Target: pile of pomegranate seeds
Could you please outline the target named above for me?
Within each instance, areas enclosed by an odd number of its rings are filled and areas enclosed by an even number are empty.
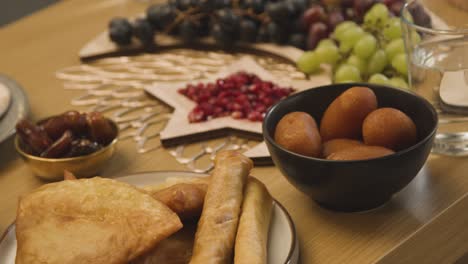
[[[196,102],[197,106],[190,112],[188,118],[190,122],[200,122],[214,118],[227,116],[231,116],[236,119],[247,119],[253,121],[262,121],[267,110],[271,106],[294,91],[292,88],[281,87],[271,82],[262,80],[255,75],[243,72],[238,72],[225,78],[216,80],[216,83],[210,83],[206,84],[200,83],[196,85],[189,84],[184,88],[178,90],[179,93]]]

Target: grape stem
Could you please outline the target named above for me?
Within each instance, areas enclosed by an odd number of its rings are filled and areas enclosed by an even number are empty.
[[[235,9],[233,10],[236,15],[241,16],[247,16],[261,22],[263,24],[267,23],[271,21],[270,17],[264,12],[260,14],[256,14],[253,10],[252,8],[244,9],[242,9],[238,8],[240,9]]]
[[[173,22],[166,27],[163,31],[163,33],[167,34],[173,31],[175,27],[176,27],[186,18],[200,11],[201,10],[197,7],[190,7],[189,9],[184,12],[178,11],[177,10],[177,15]]]

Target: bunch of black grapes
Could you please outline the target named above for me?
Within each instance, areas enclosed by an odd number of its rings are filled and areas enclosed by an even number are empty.
[[[301,17],[312,1],[308,0],[169,0],[169,3],[153,5],[148,8],[144,18],[139,18],[132,22],[124,18],[113,18],[109,24],[109,35],[111,40],[117,44],[122,46],[130,44],[132,38],[137,38],[144,46],[153,47],[158,43],[154,43],[154,35],[163,33],[175,36],[187,43],[192,43],[203,37],[211,36],[221,47],[228,48],[239,42],[249,43],[262,42],[269,42],[292,45],[302,49],[306,49],[306,36],[309,30],[304,27]]]

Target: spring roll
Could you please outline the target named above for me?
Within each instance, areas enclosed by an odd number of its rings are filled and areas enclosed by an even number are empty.
[[[267,189],[261,182],[254,178],[250,177],[244,192],[244,197],[240,219],[236,237],[234,255],[234,264],[267,264],[267,248],[268,234],[272,208],[273,204],[273,200]]]
[[[243,189],[250,171],[253,165],[250,159],[234,151],[225,151],[217,155],[215,159],[215,166],[205,198],[203,210],[198,224],[192,256],[190,264],[204,264],[231,263],[232,259],[235,239],[243,197]]]

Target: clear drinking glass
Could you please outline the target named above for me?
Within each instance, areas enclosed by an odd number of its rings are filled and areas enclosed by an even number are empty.
[[[456,28],[447,26],[432,13],[432,28],[429,27],[419,26],[412,22],[418,11],[413,10],[424,8],[424,1],[414,0],[409,0],[404,6],[402,10],[402,22],[403,32],[408,61],[409,77],[410,86],[417,93],[423,96],[430,101],[438,108],[445,113],[455,113],[468,115],[468,26],[465,28]],[[468,13],[466,13],[466,19],[468,24]],[[409,15],[412,9],[413,16]]]
[[[408,0],[404,6],[401,14],[402,28],[408,63],[409,84],[412,90],[430,101],[439,112],[439,129],[433,151],[444,154],[459,156],[468,155],[468,22],[468,12],[459,16],[466,20],[465,25],[456,27],[447,25],[437,15],[437,9],[433,13],[424,8],[426,0]],[[412,21],[417,21],[418,12],[424,12],[431,17],[432,27],[417,25]],[[448,1],[444,1],[448,6]]]

